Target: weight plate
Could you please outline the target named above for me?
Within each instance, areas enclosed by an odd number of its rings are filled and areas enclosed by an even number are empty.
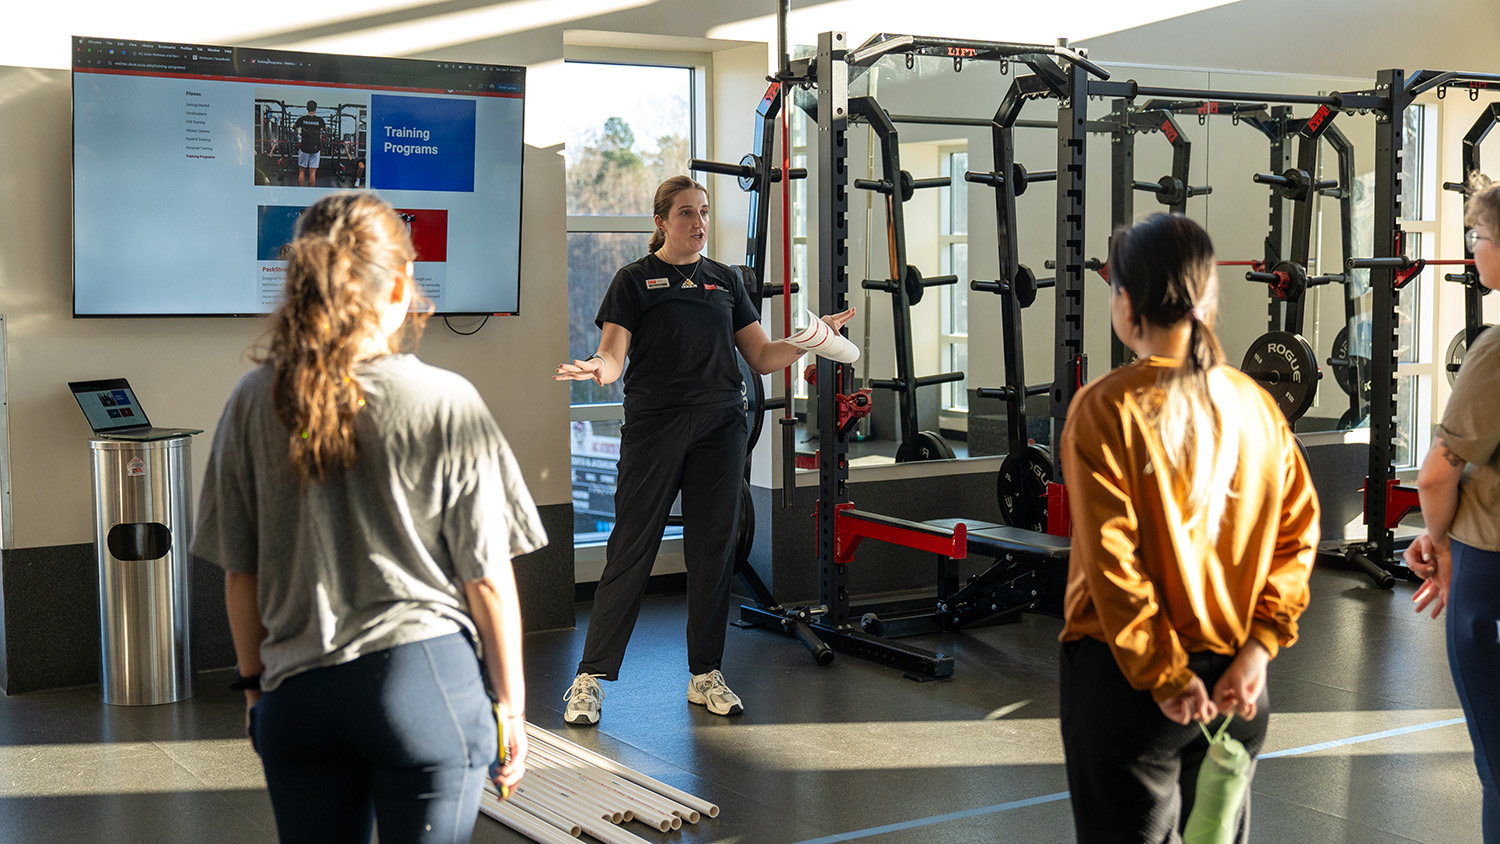
[[[1466,330],[1461,329],[1451,340],[1444,357],[1446,374],[1450,386],[1455,383],[1459,370],[1466,356],[1467,346],[1465,342]],[[1490,325],[1480,325],[1479,333],[1483,332]]]
[[[1027,265],[1019,265],[1015,273],[1015,280],[1012,288],[1016,295],[1017,304],[1022,308],[1030,307],[1036,301],[1038,290],[1037,280],[1033,271]]]
[[[736,537],[735,554],[735,562],[741,562],[748,561],[754,544],[756,514],[750,487],[747,480],[742,482],[741,495],[741,510]]]
[[[897,463],[945,459],[954,459],[956,455],[952,448],[941,435],[930,431],[920,431],[899,446],[895,459]]]
[[[765,403],[764,386],[760,376],[752,370],[742,356],[736,354],[741,378],[742,408],[746,414],[747,436],[747,452],[755,448],[763,428],[765,412]]]
[[[1356,377],[1352,366],[1332,366],[1337,385],[1347,396],[1354,396]],[[1331,357],[1335,359],[1348,360],[1348,331],[1347,326],[1340,329],[1334,338]]]
[[[1252,343],[1243,360],[1241,369],[1269,392],[1289,422],[1295,422],[1310,408],[1315,396],[1320,372],[1311,346],[1302,336],[1286,332],[1269,332]]]
[[[752,153],[744,156],[741,160],[741,166],[753,171],[753,175],[743,175],[738,178],[738,185],[742,191],[749,192],[757,189],[766,175],[762,169],[761,160]]]
[[[1362,426],[1366,418],[1366,414],[1358,414],[1352,408],[1344,411],[1337,423],[1337,430],[1343,431],[1354,430]]]
[[[915,266],[908,264],[905,269],[903,281],[905,286],[909,305],[914,306],[920,303],[924,294],[923,278],[919,270]]]
[[[1351,357],[1349,353],[1347,326],[1336,334],[1330,356],[1331,360],[1342,360],[1349,361],[1348,365],[1341,366],[1335,365],[1331,366],[1337,385],[1345,394],[1352,397],[1357,386],[1360,392],[1361,401],[1368,402],[1371,385],[1369,375],[1368,359],[1361,356]]]
[[[1017,452],[1009,454],[1002,463],[997,479],[997,490],[1002,520],[1007,525],[1044,533],[1047,523],[1047,484],[1052,480],[1053,464],[1049,451],[1045,447],[1032,443]]]

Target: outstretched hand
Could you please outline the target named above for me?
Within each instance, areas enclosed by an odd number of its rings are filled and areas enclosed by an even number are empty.
[[[821,317],[822,321],[827,324],[837,332],[855,316],[855,308],[851,307],[844,311],[836,314],[829,314]]]
[[[554,376],[554,381],[575,381],[592,380],[602,385],[601,376],[605,362],[596,357],[586,360],[575,360],[571,363],[565,363],[557,367]]]

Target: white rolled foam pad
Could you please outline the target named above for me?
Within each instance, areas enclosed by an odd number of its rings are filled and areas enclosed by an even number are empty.
[[[803,310],[809,322],[805,328],[786,338],[786,342],[800,349],[840,363],[853,363],[861,357],[858,347],[811,312]]]

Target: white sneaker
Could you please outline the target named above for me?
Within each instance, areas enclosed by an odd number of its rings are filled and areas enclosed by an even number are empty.
[[[690,680],[687,696],[690,703],[706,705],[709,711],[718,715],[733,715],[743,711],[743,706],[739,697],[728,688],[720,671],[715,670],[705,674],[694,675]]]
[[[563,719],[568,723],[578,725],[594,725],[600,720],[602,699],[604,695],[596,678],[604,676],[582,673],[576,676],[573,683],[563,697],[567,704]]]

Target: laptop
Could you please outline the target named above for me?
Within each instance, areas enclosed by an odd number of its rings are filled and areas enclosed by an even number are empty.
[[[202,429],[176,428],[158,428],[152,426],[126,379],[116,378],[68,383],[69,387],[97,437],[120,440],[151,441],[203,433]]]

